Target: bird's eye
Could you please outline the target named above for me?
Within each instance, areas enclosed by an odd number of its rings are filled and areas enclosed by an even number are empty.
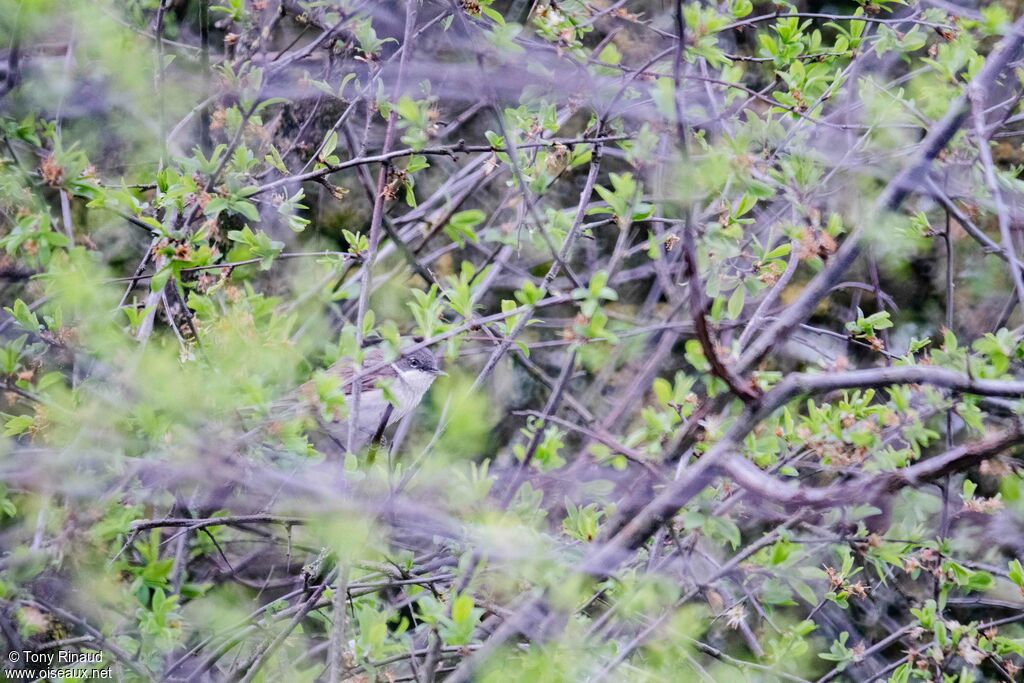
[[[410,362],[411,367],[416,368],[420,367],[420,362],[416,359],[411,359]]]

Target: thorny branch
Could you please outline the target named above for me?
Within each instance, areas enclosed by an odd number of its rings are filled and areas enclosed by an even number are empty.
[[[817,4],[461,1],[215,2],[176,0],[52,16],[44,3],[11,3],[0,65],[0,283],[5,295],[0,331],[5,443],[0,465],[0,630],[10,650],[101,649],[124,680],[504,680],[549,675],[563,680],[664,679],[733,680],[737,672],[784,681],[947,679],[962,670],[981,680],[1015,680],[1024,664],[1019,475],[1024,385],[1024,266],[1019,255],[1022,214],[1020,83],[1024,20],[1012,3],[969,10],[942,1],[868,3],[854,14],[819,13]],[[330,364],[402,336],[402,353],[433,349],[448,371],[410,411],[399,409],[412,391],[391,357],[337,377]],[[369,454],[355,447],[358,418],[386,402]],[[348,423],[346,440],[325,427]]]

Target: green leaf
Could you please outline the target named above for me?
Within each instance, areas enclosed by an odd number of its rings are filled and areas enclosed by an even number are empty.
[[[989,590],[995,583],[993,576],[989,573],[984,571],[976,571],[972,572],[963,587],[968,591],[983,592]]]
[[[622,57],[621,53],[618,48],[613,42],[608,42],[598,56],[598,60],[605,63],[618,65],[621,61]]]
[[[730,10],[733,16],[738,19],[741,19],[749,15],[753,10],[753,3],[749,0],[733,0]]]
[[[503,16],[496,10],[488,6],[481,6],[481,12],[485,15],[490,18],[498,24],[504,26],[505,24],[505,20]]]
[[[733,213],[733,217],[741,217],[745,215],[757,205],[757,198],[746,192],[740,199]]]
[[[459,624],[467,622],[471,617],[474,604],[472,598],[464,594],[456,598],[452,606],[452,620]]]
[[[159,292],[166,286],[173,272],[173,268],[171,264],[167,264],[154,274],[150,281],[150,288],[152,292]]]
[[[659,377],[654,380],[653,385],[653,390],[658,401],[664,405],[667,405],[672,402],[673,394],[672,387],[668,380]]]
[[[233,202],[230,207],[233,212],[243,215],[244,217],[253,222],[257,222],[260,220],[260,216],[257,207],[249,201],[240,200],[239,201]]]
[[[453,215],[445,227],[445,231],[452,240],[462,246],[468,242],[477,243],[479,239],[474,229],[486,218],[486,214],[482,211],[478,209],[472,209],[459,212]]]
[[[424,155],[412,155],[409,159],[405,169],[407,173],[413,173],[430,167],[430,165]]]
[[[321,150],[318,157],[322,160],[328,159],[334,152],[337,146],[338,135],[336,131],[331,130],[326,137],[322,144]]]
[[[734,320],[738,319],[742,312],[745,302],[745,298],[746,292],[744,286],[739,286],[734,289],[728,301],[727,310],[730,319]]]
[[[764,255],[764,260],[769,260],[781,258],[786,256],[792,251],[792,246],[789,242],[778,247],[777,247]]]
[[[1009,562],[1009,579],[1020,588],[1024,590],[1024,567],[1018,559],[1014,559]]]
[[[30,415],[22,415],[18,416],[9,417],[5,423],[2,437],[10,437],[19,435],[29,430],[34,423],[34,418]]]
[[[17,299],[13,307],[5,307],[4,311],[11,315],[20,326],[27,331],[31,332],[35,332],[39,330],[41,326],[37,317],[21,299]]]

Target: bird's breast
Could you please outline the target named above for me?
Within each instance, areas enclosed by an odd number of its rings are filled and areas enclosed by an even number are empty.
[[[433,376],[428,373],[416,371],[400,371],[398,377],[389,385],[389,389],[398,404],[395,409],[394,420],[403,417],[414,409],[419,403],[433,381]]]

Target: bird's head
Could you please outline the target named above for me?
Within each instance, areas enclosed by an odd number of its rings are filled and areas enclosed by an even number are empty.
[[[445,373],[439,369],[436,357],[428,348],[422,348],[402,355],[393,365],[405,381],[418,385],[425,384],[429,386],[437,376]]]

